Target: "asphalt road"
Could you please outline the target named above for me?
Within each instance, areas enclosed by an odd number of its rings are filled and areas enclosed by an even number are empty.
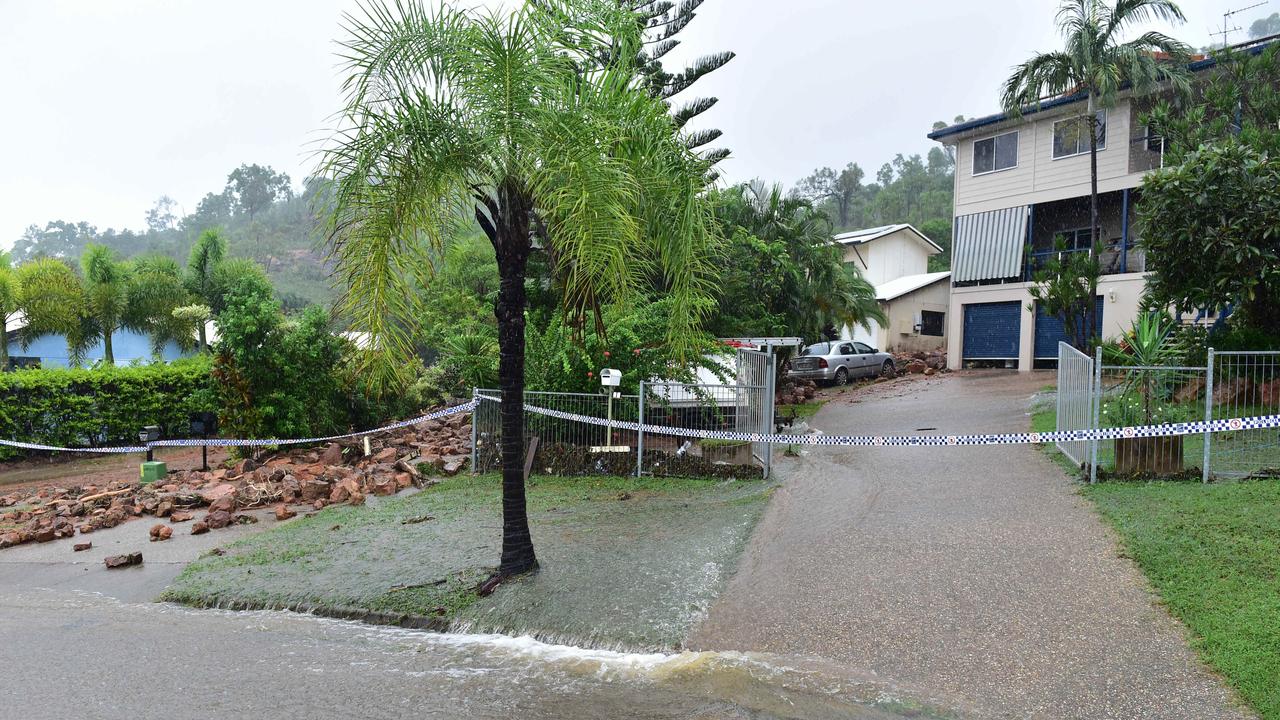
[[[1120,554],[1114,537],[1062,470],[1032,446],[996,446],[987,448],[816,448],[781,466],[786,479],[755,532],[735,578],[694,635],[691,646],[817,656],[978,709],[977,716],[1007,718],[1215,719],[1248,717],[1221,682],[1202,667],[1188,647],[1182,627],[1157,606],[1138,568]],[[957,374],[884,385],[825,405],[810,424],[832,434],[1023,432],[1028,426],[1029,398],[1053,377],[990,372]]]

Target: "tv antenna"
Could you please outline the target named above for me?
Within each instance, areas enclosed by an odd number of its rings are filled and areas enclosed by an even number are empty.
[[[1210,34],[1221,36],[1223,48],[1229,45],[1228,36],[1231,33],[1243,30],[1239,26],[1235,26],[1232,17],[1243,12],[1260,7],[1268,4],[1269,0],[1262,1],[1248,6],[1234,9],[1228,11],[1223,14],[1223,22],[1222,29]]]

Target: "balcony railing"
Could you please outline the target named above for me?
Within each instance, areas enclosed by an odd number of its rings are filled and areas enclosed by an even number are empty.
[[[1106,275],[1139,272],[1145,271],[1145,256],[1141,249],[1130,246],[1122,257],[1118,247],[1103,249],[1099,255],[1100,275]],[[1093,254],[1093,248],[1059,250],[1057,249],[1033,251],[1029,252],[1026,265],[1025,280],[1032,281],[1036,272],[1044,268],[1051,259],[1077,253]]]

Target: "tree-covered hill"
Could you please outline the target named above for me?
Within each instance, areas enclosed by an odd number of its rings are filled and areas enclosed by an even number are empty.
[[[206,194],[191,214],[178,216],[176,202],[165,195],[147,213],[147,227],[140,231],[110,228],[102,230],[86,222],[51,221],[42,226],[31,224],[14,245],[11,258],[18,263],[40,257],[71,259],[81,257],[87,244],[98,243],[112,248],[124,258],[160,253],[182,263],[202,231],[219,226],[229,241],[230,256],[251,258],[264,267],[286,308],[296,308],[311,304],[329,305],[335,294],[319,243],[323,232],[316,197],[324,184],[309,179],[300,193],[296,192],[288,175],[257,164],[243,165],[230,173],[223,189]]]

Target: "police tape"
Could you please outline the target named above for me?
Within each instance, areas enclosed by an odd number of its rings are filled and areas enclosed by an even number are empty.
[[[1020,433],[951,435],[850,435],[758,433],[673,427],[610,419],[550,409],[526,403],[523,408],[528,412],[562,420],[644,433],[703,439],[731,440],[789,445],[854,446],[902,446],[909,447],[1038,444],[1151,437],[1163,437],[1280,428],[1280,415],[1272,415],[1127,427]],[[478,395],[469,402],[411,419],[368,430],[336,435],[306,438],[245,440],[220,438],[160,440],[137,446],[95,447],[70,448],[0,439],[0,445],[19,449],[104,454],[143,453],[158,447],[270,447],[327,442],[378,434],[457,414],[472,412],[483,402],[500,402],[499,397]]]
[[[672,435],[690,438],[747,441],[755,443],[838,446],[903,446],[907,447],[1030,444],[1153,437],[1165,437],[1237,431],[1280,428],[1280,415],[1273,415],[1128,427],[1021,433],[950,435],[828,435],[820,433],[801,435],[696,429],[642,424],[636,422],[613,420],[549,409],[526,404],[523,409],[532,413],[563,420],[653,434]],[[498,402],[497,397],[478,395],[478,400]]]
[[[179,439],[151,441],[141,446],[91,447],[74,448],[27,443],[0,439],[0,445],[22,449],[67,452],[79,452],[103,454],[143,453],[152,448],[163,447],[275,447],[288,445],[309,444],[354,438],[386,432],[453,415],[473,411],[478,404],[475,399],[466,403],[407,420],[368,430],[329,436],[286,439],[264,439],[252,440],[213,438],[201,439]]]

